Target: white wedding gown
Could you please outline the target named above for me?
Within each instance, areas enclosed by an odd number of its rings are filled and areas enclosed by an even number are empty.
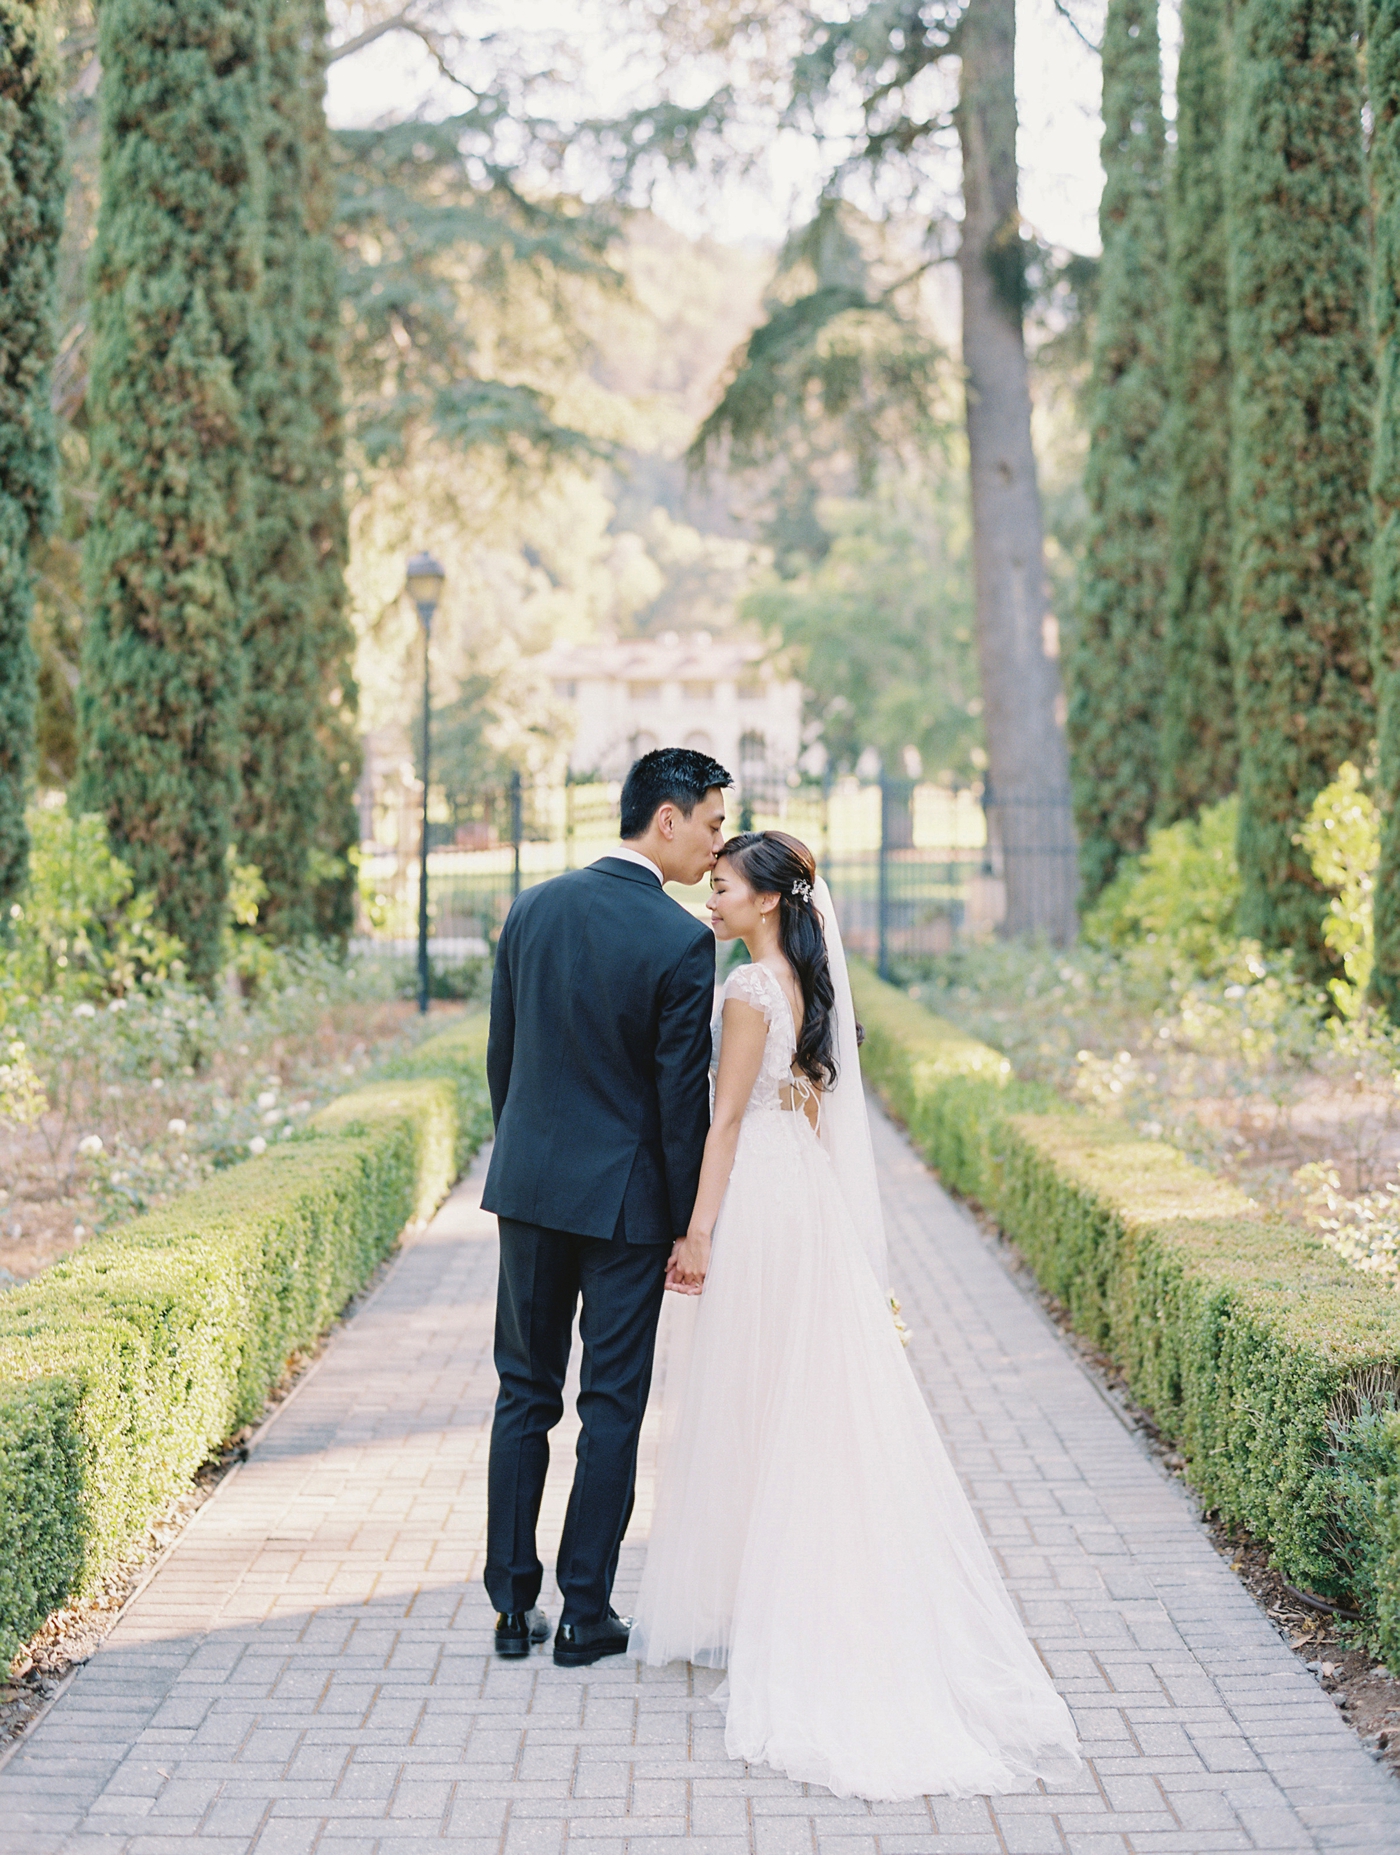
[[[677,1660],[725,1668],[726,1750],[845,1796],[884,1799],[1002,1792],[1073,1771],[1079,1762],[1072,1720],[1026,1635],[924,1402],[827,1150],[803,1113],[782,1107],[796,1042],[791,1011],[775,974],[752,964],[732,973],[722,995],[757,1007],[769,1023],[762,1067],[743,1119],[733,1171],[715,1230],[711,1266],[701,1298],[668,1297],[668,1318],[681,1334],[681,1384],[669,1384],[657,1500],[630,1651],[654,1666]]]

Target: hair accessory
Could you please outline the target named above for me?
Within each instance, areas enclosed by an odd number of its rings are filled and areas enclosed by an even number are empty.
[[[806,902],[810,902],[813,893],[811,884],[804,879],[798,879],[792,884],[791,895]]]

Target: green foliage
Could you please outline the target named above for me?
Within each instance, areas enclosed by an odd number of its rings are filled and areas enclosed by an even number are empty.
[[[1376,873],[1380,858],[1380,814],[1363,786],[1362,776],[1354,763],[1344,762],[1335,779],[1316,796],[1299,836],[1317,882],[1334,893],[1323,922],[1323,937],[1328,948],[1340,962],[1343,975],[1328,980],[1328,989],[1343,1015],[1354,1018],[1361,1009],[1371,980],[1374,958],[1373,907]]]
[[[1167,943],[1193,971],[1206,975],[1223,972],[1237,953],[1236,925],[1240,888],[1236,851],[1238,803],[1230,798],[1204,810],[1198,818],[1153,830],[1143,855],[1124,864],[1083,922],[1084,937],[1093,945],[1123,949],[1151,938]]]
[[[154,892],[156,921],[183,942],[194,981],[212,987],[220,959],[226,864],[237,794],[243,615],[254,516],[242,389],[254,360],[264,238],[260,12],[225,0],[104,0],[99,16],[102,76],[102,197],[91,277],[93,352],[88,398],[97,502],[85,552],[90,604],[81,693],[83,808],[103,813],[115,848],[142,889]]]
[[[888,485],[865,502],[823,505],[822,520],[833,539],[821,564],[799,577],[762,586],[745,600],[742,613],[782,640],[805,687],[809,721],[817,727],[834,768],[848,771],[865,747],[875,745],[892,771],[901,771],[900,755],[908,745],[918,750],[926,767],[971,775],[970,754],[981,738],[965,510],[952,482],[931,477],[901,486]]]
[[[780,572],[792,573],[821,558],[829,539],[815,514],[820,480],[836,457],[854,468],[855,488],[869,495],[882,464],[926,452],[942,431],[938,405],[944,356],[918,325],[916,310],[900,306],[903,278],[880,290],[857,231],[871,235],[839,201],[824,199],[813,221],[790,239],[780,257],[766,318],[732,358],[729,383],[689,446],[688,461],[696,471],[722,456],[733,470],[764,471],[775,478],[764,534],[777,553]]]
[[[303,119],[299,128],[306,224],[299,266],[308,354],[308,392],[315,423],[302,492],[313,554],[309,612],[319,673],[313,712],[321,786],[316,795],[316,844],[309,862],[315,933],[342,948],[355,924],[356,874],[352,860],[361,835],[355,795],[362,764],[358,725],[358,691],[353,672],[355,642],[346,581],[349,545],[345,487],[345,418],[340,356],[341,326],[340,254],[335,239],[334,155],[324,107],[326,26],[326,0],[303,0],[307,67],[302,81]]]
[[[1234,790],[1237,769],[1234,684],[1229,652],[1230,554],[1229,502],[1230,390],[1226,221],[1221,126],[1225,119],[1228,46],[1225,0],[1183,0],[1177,85],[1176,148],[1168,186],[1169,290],[1168,438],[1170,447],[1169,551],[1157,812],[1163,824],[1191,816]]]
[[[254,525],[242,642],[246,692],[241,715],[242,782],[236,826],[240,853],[259,868],[265,886],[258,931],[283,945],[306,939],[345,911],[327,896],[318,908],[316,851],[339,855],[339,867],[328,888],[345,888],[347,852],[359,833],[348,801],[360,764],[353,726],[356,690],[351,669],[353,640],[344,610],[345,520],[342,498],[343,446],[335,349],[338,319],[329,224],[329,138],[323,110],[324,0],[268,0],[266,55],[261,102],[267,193],[261,300],[245,397],[252,450]]]
[[[617,230],[615,219],[565,200],[527,198],[497,145],[501,124],[492,98],[466,112],[431,124],[417,119],[388,127],[339,132],[334,141],[350,436],[357,454],[373,468],[391,467],[425,438],[460,452],[484,446],[515,467],[537,467],[542,459],[594,459],[607,450],[595,437],[555,418],[552,395],[518,377],[527,350],[578,340],[567,296],[571,282],[614,288],[618,281],[606,255]],[[498,341],[488,344],[471,308],[474,290],[505,313]],[[543,339],[533,305],[541,296],[548,300],[556,325]]]
[[[51,24],[36,0],[0,0],[0,910],[23,885],[28,848],[24,820],[35,738],[36,664],[29,633],[33,602],[31,548],[53,523],[57,456],[49,400],[49,369],[52,356],[55,264],[63,216],[62,140]]]
[[[852,974],[866,1037],[862,1067],[949,1186],[981,1202],[1025,1255],[1042,1287],[1066,1307],[1076,1329],[1117,1362],[1135,1396],[1186,1456],[1189,1476],[1207,1504],[1269,1543],[1274,1561],[1290,1581],[1355,1603],[1373,1621],[1387,1655],[1400,1655],[1400,1426],[1387,1417],[1383,1438],[1365,1430],[1365,1397],[1378,1382],[1394,1385],[1400,1365],[1400,1302],[1370,1278],[1347,1268],[1319,1243],[1158,1141],[1143,1139],[1121,1124],[1057,1107],[1049,1093],[1015,1081],[1005,1060],[859,968]]]
[[[74,815],[61,806],[34,811],[28,816],[32,845],[28,885],[11,908],[11,932],[0,950],[0,1023],[5,1019],[7,1000],[47,995],[68,1002],[123,996],[148,977],[164,979],[179,967],[184,947],[154,923],[151,892],[136,893],[132,869],[109,849],[104,821],[96,814]]]
[[[1156,807],[1166,587],[1168,501],[1165,150],[1156,5],[1150,0],[1110,0],[1103,44],[1104,190],[1099,214],[1103,245],[1090,393],[1090,447],[1085,480],[1088,515],[1076,621],[1068,662],[1068,736],[1084,898],[1090,902],[1112,878],[1121,858],[1142,850]]]
[[[1376,526],[1371,563],[1371,660],[1377,705],[1378,785],[1383,811],[1380,869],[1375,905],[1375,961],[1371,977],[1372,992],[1396,1022],[1400,1022],[1400,0],[1369,0],[1366,6],[1367,90],[1373,118],[1370,165],[1375,251],[1373,297],[1378,364],[1375,446],[1371,478]]]
[[[89,1588],[135,1543],[221,1441],[255,1417],[292,1357],[311,1345],[393,1245],[408,1220],[428,1216],[490,1126],[483,1072],[485,1021],[477,1017],[432,1039],[388,1078],[343,1098],[319,1115],[306,1135],[227,1171],[171,1208],[137,1220],[0,1297],[0,1663],[6,1660],[54,1608]]]
[[[1232,387],[1231,523],[1234,568],[1231,653],[1235,668],[1240,748],[1242,930],[1269,947],[1290,947],[1302,971],[1319,981],[1336,974],[1337,962],[1322,934],[1325,905],[1298,835],[1314,799],[1345,760],[1363,760],[1375,723],[1367,643],[1373,379],[1368,298],[1369,238],[1354,0],[1241,0],[1234,8],[1227,171]]]

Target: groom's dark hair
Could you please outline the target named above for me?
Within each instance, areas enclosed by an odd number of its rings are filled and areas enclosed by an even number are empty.
[[[648,752],[633,763],[622,788],[620,834],[624,841],[644,836],[662,803],[672,803],[688,818],[708,790],[728,788],[733,782],[730,773],[711,756],[693,749],[666,747]]]

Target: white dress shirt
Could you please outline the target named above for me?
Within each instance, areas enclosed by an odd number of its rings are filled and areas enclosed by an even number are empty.
[[[626,844],[622,844],[604,853],[604,857],[624,860],[634,863],[650,871],[663,886],[665,879],[660,867],[650,858]]]

